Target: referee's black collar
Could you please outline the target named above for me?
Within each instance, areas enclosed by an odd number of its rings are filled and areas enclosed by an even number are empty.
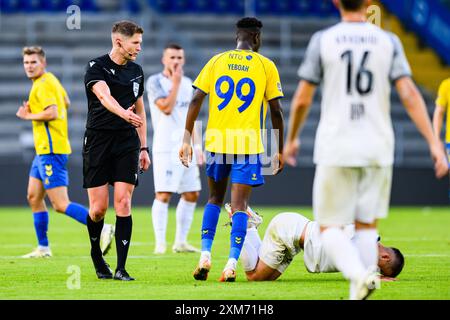
[[[107,52],[106,56],[110,64],[111,63],[114,67],[121,68],[126,68],[128,65],[129,61],[127,61],[127,63],[123,65],[120,65],[114,62],[110,56],[109,52],[108,54]]]

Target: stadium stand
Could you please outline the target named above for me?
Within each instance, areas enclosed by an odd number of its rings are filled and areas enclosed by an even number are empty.
[[[145,27],[144,48],[139,60],[147,75],[161,70],[160,57],[162,47],[169,41],[178,41],[186,48],[187,60],[185,73],[194,79],[205,62],[215,53],[234,46],[234,23],[243,13],[242,1],[212,1],[203,0],[189,1],[177,0],[172,2],[160,0],[134,1],[68,1],[81,5],[81,30],[66,30],[67,15],[65,9],[66,1],[2,1],[0,25],[2,36],[0,40],[0,100],[2,104],[0,111],[0,164],[22,158],[28,163],[33,154],[31,126],[17,119],[15,113],[20,103],[27,98],[30,83],[24,74],[21,61],[21,48],[25,45],[39,44],[45,48],[48,56],[48,69],[60,78],[67,89],[72,101],[69,117],[70,135],[74,151],[70,161],[81,162],[81,146],[86,114],[86,100],[83,85],[84,68],[91,58],[98,56],[109,50],[110,43],[109,34],[112,22],[121,19],[132,19]],[[264,24],[262,53],[274,60],[279,68],[286,97],[282,102],[286,119],[289,112],[289,103],[298,81],[296,71],[303,57],[305,48],[313,32],[337,22],[336,10],[326,4],[330,1],[256,1]],[[397,97],[393,92],[392,114],[397,141],[396,152],[396,166],[419,168],[431,167],[427,146],[407,116]],[[319,99],[317,97],[302,137],[302,152],[299,159],[301,166],[312,167],[312,154],[315,131],[320,115]],[[434,105],[434,92],[423,91],[430,113]],[[46,10],[38,10],[38,4],[46,3]],[[205,119],[207,107],[204,107],[200,116]],[[317,19],[318,15],[326,18]],[[153,131],[149,128],[150,137]]]

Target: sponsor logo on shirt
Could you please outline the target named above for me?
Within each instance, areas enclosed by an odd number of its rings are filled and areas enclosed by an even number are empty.
[[[139,92],[139,83],[135,82],[133,82],[133,92],[135,97],[137,97]]]

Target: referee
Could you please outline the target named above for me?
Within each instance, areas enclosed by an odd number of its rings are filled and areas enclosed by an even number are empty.
[[[133,191],[138,182],[138,165],[141,170],[147,170],[150,164],[146,136],[146,118],[143,99],[144,83],[143,71],[140,65],[134,63],[141,49],[143,29],[131,21],[119,21],[112,26],[112,49],[109,53],[90,61],[84,78],[88,103],[88,114],[83,149],[83,187],[87,188],[89,200],[89,216],[87,220],[87,227],[91,244],[91,255],[98,279],[135,280],[126,272],[125,267],[132,231],[131,200]],[[109,200],[109,184],[114,185],[114,206],[116,213],[116,237],[117,265],[114,275],[102,255],[99,241]]]

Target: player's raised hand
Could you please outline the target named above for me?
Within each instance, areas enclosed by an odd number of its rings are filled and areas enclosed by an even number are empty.
[[[287,141],[285,144],[283,152],[283,157],[287,164],[293,167],[297,165],[297,158],[300,148],[300,141],[301,140],[297,139],[293,141]]]
[[[442,147],[442,145],[440,142],[434,144],[430,146],[430,152],[434,162],[434,168],[436,177],[440,179],[441,178],[445,177],[448,173],[449,167],[448,169],[448,164],[446,156]]]
[[[134,113],[135,106],[134,104],[131,106],[123,112],[121,117],[126,121],[133,125],[136,128],[141,126],[142,124],[143,126],[143,120],[138,115]]]
[[[176,83],[180,83],[182,79],[184,73],[183,70],[182,65],[178,64],[175,64],[173,69],[172,72],[171,76],[171,80]]]
[[[280,153],[276,153],[272,159],[273,176],[278,174],[283,170],[284,166],[284,162],[283,155]]]
[[[183,143],[180,149],[179,154],[179,158],[182,163],[185,167],[189,167],[189,164],[192,160],[192,155],[193,153],[191,145],[187,143]]]

